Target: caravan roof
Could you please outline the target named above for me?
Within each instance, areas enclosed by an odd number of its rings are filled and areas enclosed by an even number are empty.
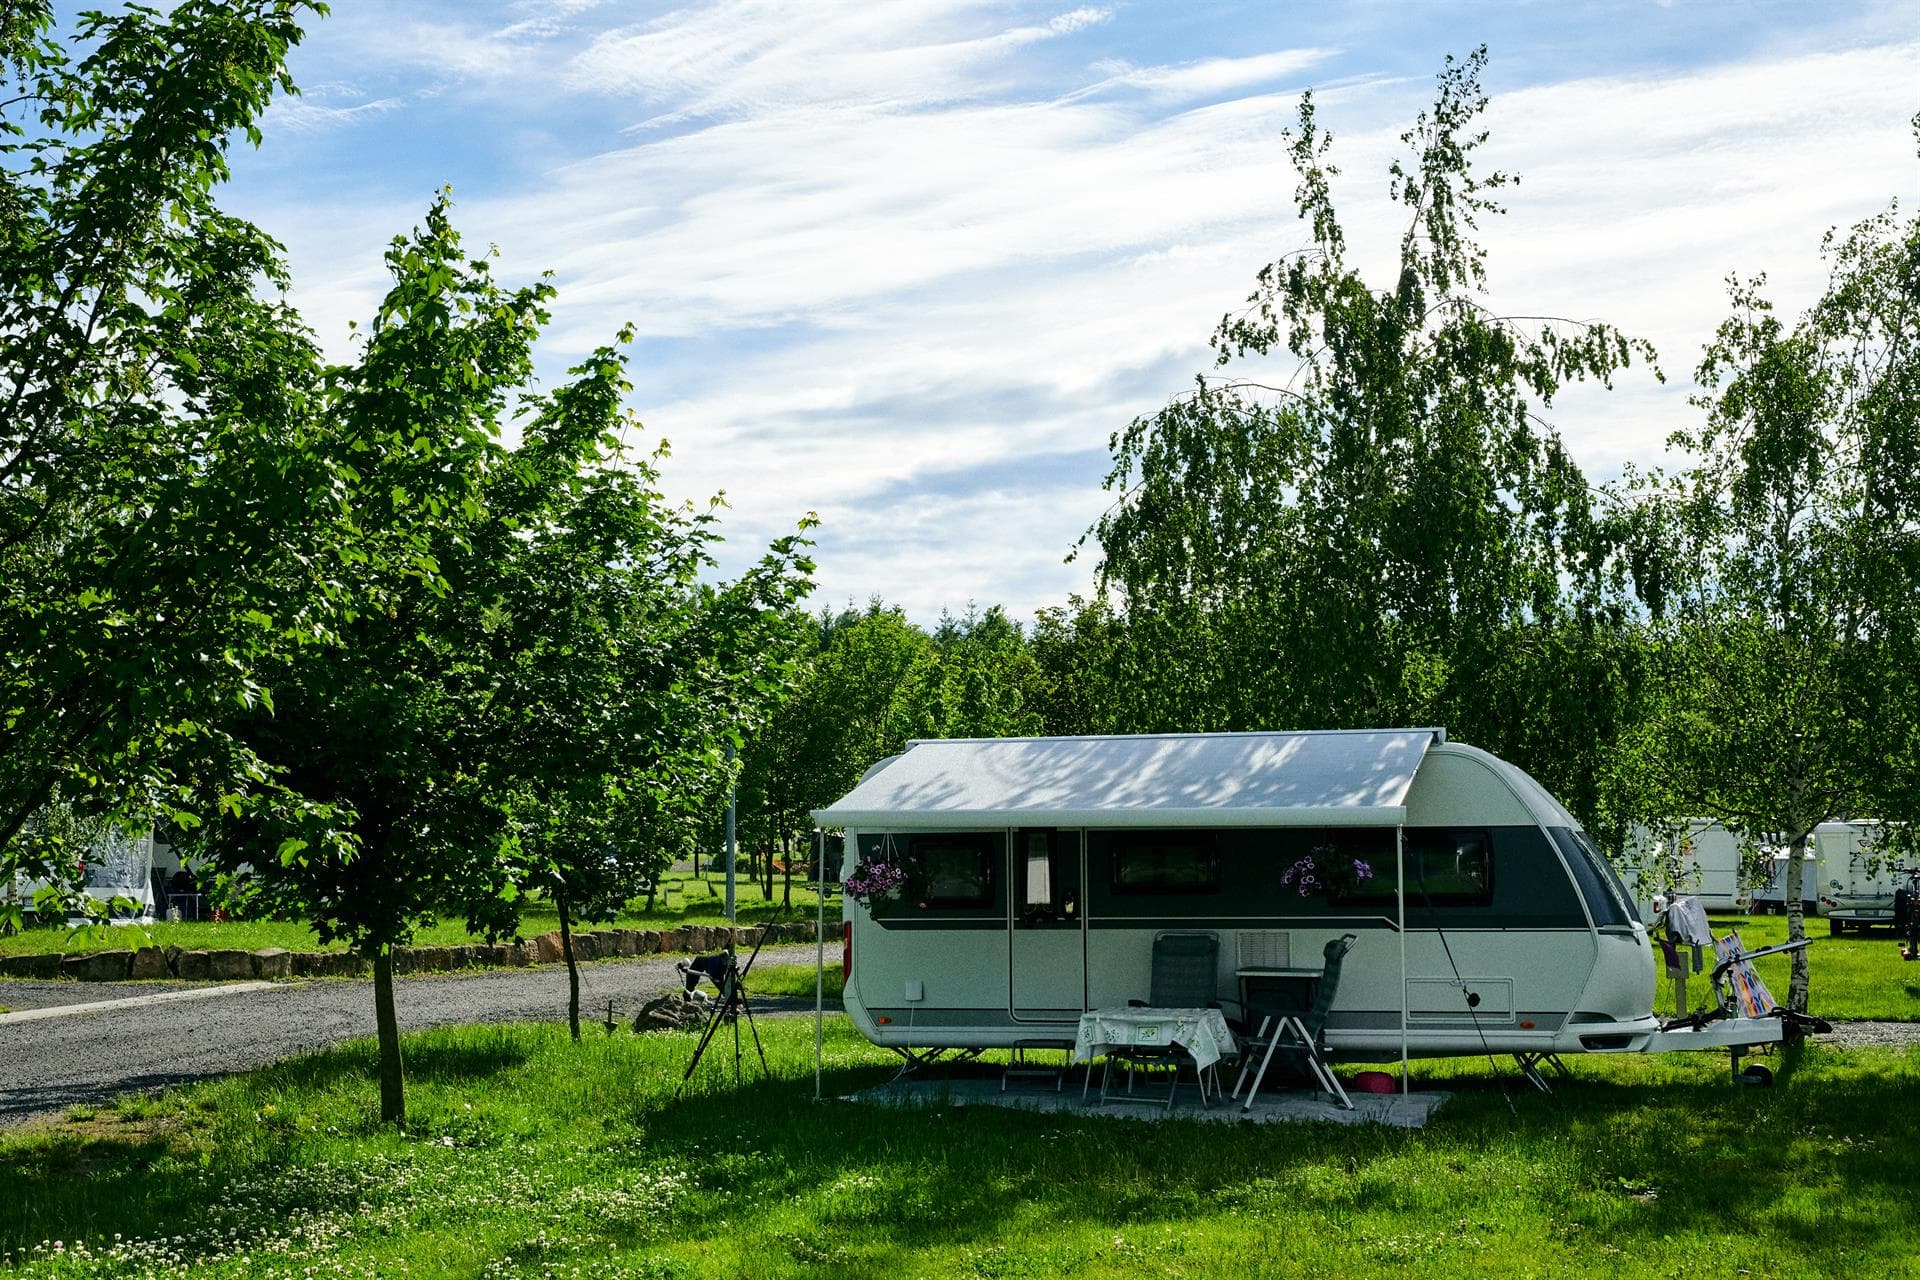
[[[916,740],[902,753],[874,766],[849,795],[812,815],[824,826],[948,827],[961,823],[1122,828],[1133,827],[1397,825],[1406,822],[1406,796],[1428,748],[1446,741],[1443,728],[993,739]]]

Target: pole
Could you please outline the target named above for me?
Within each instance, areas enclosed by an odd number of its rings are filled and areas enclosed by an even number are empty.
[[[737,985],[736,921],[736,875],[737,853],[736,818],[737,780],[732,774],[731,768],[736,756],[735,748],[729,743],[726,755],[730,767],[729,796],[725,817],[726,867],[726,885],[725,908],[728,927],[726,932],[727,980],[723,985],[723,1001],[731,1013]],[[738,1031],[738,1016],[732,1016],[735,1057],[735,1084],[739,1085],[741,1072],[741,1046]]]
[[[815,1074],[815,1101],[822,1101],[823,1014],[824,996],[824,901],[826,894],[826,872],[827,840],[824,832],[816,828],[813,837],[817,866],[816,981]]]
[[[725,873],[725,913],[729,928],[727,950],[731,956],[734,951],[732,932],[736,919],[736,869],[737,857],[736,824],[736,788],[730,775],[728,804],[725,815],[726,868]],[[731,769],[736,753],[734,748],[730,743],[726,749],[726,758]]]
[[[1400,825],[1396,827],[1396,876],[1398,923],[1400,954],[1400,980],[1401,1000],[1400,1021],[1401,1043],[1401,1085],[1403,1097],[1410,1092],[1406,943],[1407,938],[1405,905],[1404,826]]]

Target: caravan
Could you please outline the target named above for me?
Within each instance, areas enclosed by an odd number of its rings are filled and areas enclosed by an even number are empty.
[[[1642,920],[1650,923],[1653,918],[1652,901],[1657,893],[1668,898],[1681,895],[1695,897],[1709,913],[1745,914],[1752,906],[1753,890],[1744,872],[1740,838],[1717,821],[1691,817],[1651,828],[1635,824],[1630,838],[1634,847],[1625,876]],[[1677,884],[1658,884],[1652,872],[1638,869],[1664,865],[1680,872]]]
[[[1810,839],[1817,854],[1819,909],[1827,917],[1831,934],[1838,937],[1850,928],[1863,931],[1877,925],[1895,925],[1895,892],[1904,881],[1895,865],[1897,859],[1880,845],[1892,828],[1876,820],[1820,823]]]
[[[114,924],[152,924],[156,919],[154,878],[155,840],[152,831],[129,834],[107,824],[88,842],[81,867],[82,892],[96,903],[106,922]],[[35,915],[34,897],[46,882],[19,875],[0,888],[0,893],[19,905],[26,916]],[[85,923],[75,917],[68,924]]]
[[[1609,861],[1563,807],[1518,767],[1432,729],[920,741],[870,769],[851,794],[813,816],[846,832],[846,872],[891,867],[872,881],[855,878],[844,908],[847,1015],[868,1039],[906,1054],[1071,1042],[1081,1013],[1147,996],[1154,939],[1168,933],[1210,933],[1217,941],[1216,993],[1229,1009],[1257,984],[1315,965],[1329,939],[1356,935],[1325,1030],[1332,1052],[1351,1061],[1413,1056],[1639,1051],[1655,1045],[1654,962],[1643,926]],[[1313,873],[1354,864],[1362,868],[1339,883]],[[862,897],[855,886],[870,882],[899,888]],[[1777,1023],[1748,1040],[1778,1039]]]

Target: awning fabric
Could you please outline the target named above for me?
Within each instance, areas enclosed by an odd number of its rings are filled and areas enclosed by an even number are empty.
[[[878,830],[945,829],[971,825],[1119,828],[1174,827],[1386,826],[1403,824],[1407,792],[1428,747],[1446,739],[1442,728],[1384,730],[949,740],[920,740],[873,770],[841,801],[812,813],[818,825]]]

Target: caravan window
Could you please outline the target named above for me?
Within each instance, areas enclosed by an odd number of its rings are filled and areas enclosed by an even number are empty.
[[[1200,894],[1217,892],[1221,885],[1219,852],[1211,832],[1140,833],[1123,834],[1114,841],[1111,865],[1111,890],[1117,894]]]
[[[1492,902],[1492,861],[1490,836],[1486,830],[1446,828],[1407,828],[1404,834],[1404,857],[1407,876],[1407,901],[1409,906],[1486,906]],[[1388,848],[1374,864],[1375,876],[1355,891],[1339,895],[1340,901],[1361,904],[1389,903],[1393,901],[1393,851]]]
[[[1484,905],[1491,902],[1491,862],[1488,834],[1484,831],[1445,829],[1434,831],[1408,831],[1406,847],[1411,893],[1437,905]]]
[[[912,855],[925,884],[925,905],[929,907],[979,907],[992,905],[994,900],[993,866],[1000,853],[994,841],[982,836],[943,836],[915,838],[912,845]]]
[[[1027,830],[1017,834],[1015,871],[1020,883],[1019,905],[1021,918],[1028,923],[1074,920],[1078,914],[1079,853],[1077,837],[1062,838],[1057,831]]]

